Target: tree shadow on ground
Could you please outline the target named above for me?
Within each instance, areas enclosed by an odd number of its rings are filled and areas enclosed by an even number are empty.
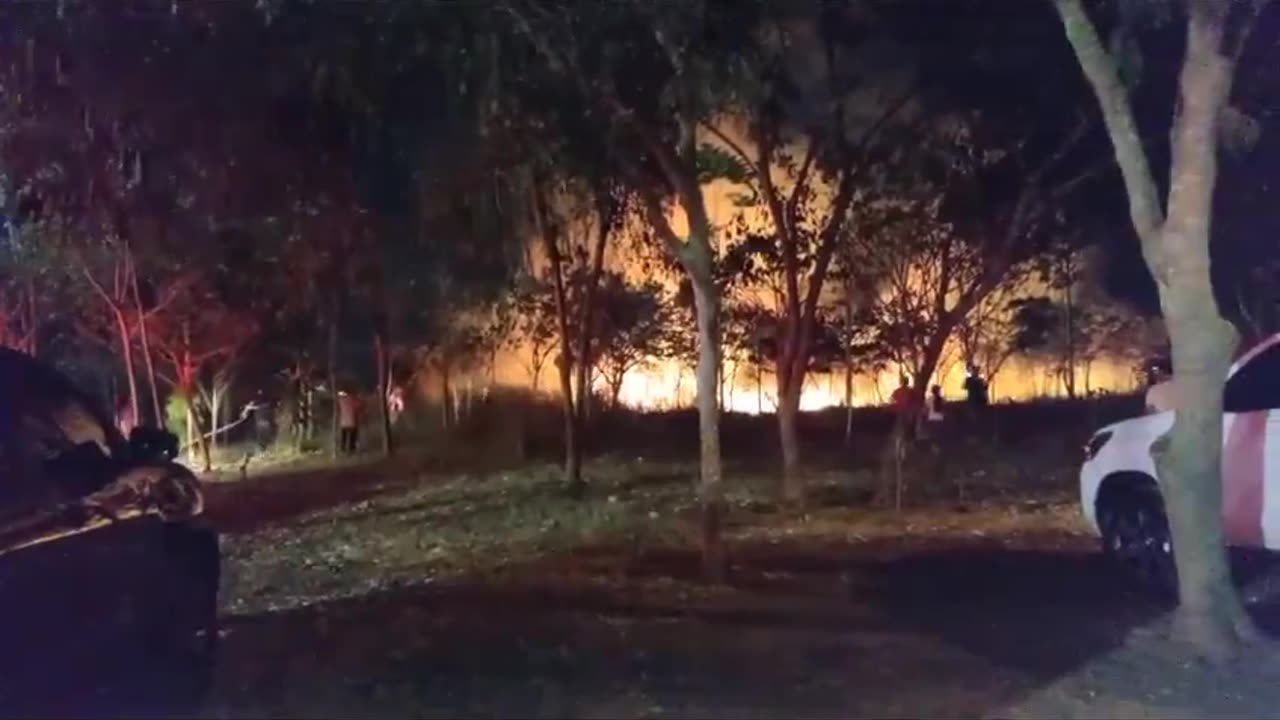
[[[993,542],[973,542],[957,547],[954,539],[910,548],[896,540],[800,549],[765,546],[735,553],[733,584],[755,598],[809,596],[869,610],[855,625],[877,624],[883,630],[923,633],[999,665],[1049,680],[1123,643],[1128,633],[1172,608],[1135,588],[1098,553],[1048,549],[1010,549]],[[645,552],[622,562],[629,577],[664,576],[694,580],[698,567],[696,555],[672,550]],[[604,573],[611,566],[610,551],[578,552],[588,567]],[[796,624],[794,604],[783,604],[779,623]]]
[[[571,716],[606,715],[976,716],[1066,673],[1122,644],[1131,629],[1149,622],[1168,608],[1130,590],[1096,553],[1048,548],[1012,549],[988,542],[914,544],[897,541],[808,547],[782,545],[736,548],[732,586],[701,596],[697,591],[698,556],[693,551],[599,548],[565,554],[498,580],[440,583],[277,613],[230,619],[220,700],[244,710],[252,697],[299,714],[330,702],[329,715],[357,709],[362,716],[423,714],[425,706],[473,715]]]
[[[847,624],[798,627],[783,617],[733,617],[733,612],[697,614],[658,613],[637,603],[564,593],[499,591],[490,588],[454,586],[327,603],[296,611],[234,620],[222,656],[218,692],[209,705],[214,714],[242,714],[359,716],[682,717],[846,717],[973,716],[1009,697],[1009,687],[983,685],[977,669],[956,653],[948,654],[915,639],[886,637],[872,625]],[[918,672],[922,662],[935,672]]]
[[[892,625],[916,632],[924,632],[999,665],[1031,673],[1041,680],[1051,680],[1124,643],[1129,632],[1173,608],[1133,588],[1097,553],[972,548],[929,553],[855,566],[854,573],[873,579],[863,589],[867,598],[881,607]]]

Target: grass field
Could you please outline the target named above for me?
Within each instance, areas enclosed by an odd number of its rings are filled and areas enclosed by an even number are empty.
[[[1211,717],[1268,715],[1276,708],[1272,656],[1265,647],[1226,671],[1183,665],[1161,631],[1169,609],[1134,590],[1105,563],[1079,514],[1074,470],[1094,409],[1003,408],[1014,433],[954,442],[945,466],[914,464],[903,511],[872,507],[879,417],[865,413],[853,450],[840,446],[841,415],[808,417],[810,507],[803,514],[778,510],[767,418],[729,418],[727,459],[729,584],[709,587],[698,579],[693,488],[695,467],[679,415],[619,418],[603,419],[595,439],[624,437],[612,452],[596,452],[586,469],[591,488],[583,500],[570,499],[535,439],[524,462],[452,440],[449,452],[410,454],[392,462],[363,460],[324,470],[299,464],[209,486],[210,516],[225,530],[224,639],[216,690],[202,716],[483,717]],[[1253,608],[1265,627],[1277,626],[1272,608]],[[501,439],[479,424],[455,432]]]

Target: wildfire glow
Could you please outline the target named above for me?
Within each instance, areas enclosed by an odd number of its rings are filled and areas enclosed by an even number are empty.
[[[695,401],[696,381],[694,369],[669,360],[655,360],[626,374],[618,401],[627,408],[644,411],[659,411],[693,407]],[[1015,356],[991,381],[992,401],[1026,400],[1041,397],[1060,397],[1066,394],[1060,378],[1043,364]],[[768,371],[759,372],[751,365],[726,363],[724,405],[727,411],[748,414],[773,413],[776,408],[776,378]],[[1140,387],[1140,380],[1126,364],[1103,358],[1077,370],[1077,391],[1127,392]],[[801,398],[801,411],[811,412],[844,405],[845,392],[843,371],[808,374]],[[898,382],[896,371],[887,370],[875,376],[854,375],[852,399],[854,407],[884,405]],[[493,379],[503,386],[532,388],[534,384],[518,350],[499,355]],[[963,396],[964,368],[957,362],[939,370],[945,397],[956,400]],[[489,382],[488,372],[478,371],[453,377],[454,393],[478,392]],[[541,394],[557,396],[555,368],[545,367],[536,386]],[[438,399],[440,393],[440,378],[433,374],[423,378],[425,394]],[[601,397],[608,397],[607,387],[598,382],[595,389]]]
[[[618,398],[621,405],[638,410],[667,410],[694,406],[696,391],[695,370],[676,361],[655,359],[629,372],[624,378]],[[555,364],[548,361],[536,380],[530,376],[527,349],[519,348],[499,353],[492,374],[480,370],[456,373],[452,381],[457,392],[471,393],[491,382],[509,386],[536,388],[541,394],[558,394]],[[1061,378],[1045,363],[1017,356],[1010,358],[994,378],[988,378],[992,401],[1001,401],[1066,395]],[[777,406],[776,379],[771,372],[727,361],[722,394],[726,411],[754,414],[774,412]],[[1102,357],[1075,370],[1077,392],[1125,392],[1137,388],[1141,382],[1127,363]],[[845,379],[842,370],[831,373],[809,373],[800,400],[801,411],[815,411],[845,405]],[[898,384],[898,370],[892,367],[872,377],[865,374],[854,376],[851,401],[855,407],[884,404]],[[737,187],[720,179],[703,187],[712,225],[723,229],[741,208],[731,199]],[[633,281],[654,280],[652,266],[636,261],[631,251],[621,254],[615,249],[606,256],[606,263]],[[937,369],[936,380],[943,388],[944,397],[957,399],[963,396],[964,367],[952,358]],[[670,210],[671,227],[678,235],[687,232],[687,219],[677,203]],[[537,243],[530,243],[530,263],[536,268],[548,262]],[[440,379],[433,375],[424,378],[426,394],[433,397],[440,396]],[[671,290],[675,288],[678,277],[658,278]],[[594,388],[602,398],[611,394],[601,381]],[[758,300],[767,300],[767,294],[760,288]],[[621,240],[615,246],[633,247]],[[717,231],[715,241],[718,245],[722,233]]]

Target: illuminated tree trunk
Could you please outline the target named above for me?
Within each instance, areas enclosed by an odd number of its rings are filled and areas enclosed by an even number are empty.
[[[151,397],[155,423],[158,428],[165,428],[166,424],[159,393],[154,363],[150,345],[149,332],[140,293],[136,267],[131,247],[126,246],[126,265],[134,308],[138,319],[139,339]]]
[[[1233,656],[1240,642],[1256,638],[1256,631],[1241,603],[1228,569],[1222,514],[1222,389],[1236,341],[1234,329],[1220,316],[1211,284],[1209,244],[1213,194],[1216,180],[1219,120],[1226,105],[1239,48],[1224,48],[1229,11],[1249,7],[1210,0],[1189,0],[1186,53],[1179,80],[1179,107],[1172,132],[1171,179],[1166,215],[1162,216],[1157,189],[1135,123],[1126,89],[1080,0],[1054,0],[1067,37],[1098,100],[1126,186],[1131,218],[1149,268],[1155,277],[1170,338],[1179,403],[1172,431],[1152,448],[1169,517],[1177,569],[1180,601],[1177,619],[1177,632],[1201,653],[1216,660]],[[1249,33],[1236,28],[1234,43],[1242,43]],[[1263,3],[1254,3],[1252,9],[1259,12]]]
[[[585,489],[581,469],[581,450],[579,444],[578,412],[575,407],[572,372],[573,352],[571,345],[568,301],[563,274],[563,264],[556,232],[550,225],[547,215],[547,207],[542,188],[535,188],[537,203],[535,214],[539,219],[540,235],[550,263],[553,279],[553,291],[559,339],[559,356],[556,360],[561,396],[561,404],[563,417],[564,451],[563,473],[565,485],[571,494],[579,494]]]
[[[376,371],[377,377],[377,391],[379,399],[379,415],[382,432],[382,447],[383,455],[389,457],[394,453],[394,441],[390,416],[390,411],[388,406],[390,385],[390,364],[386,341],[382,332],[376,332],[374,336],[374,354],[377,365]]]
[[[692,276],[698,334],[697,401],[701,450],[701,461],[699,491],[702,511],[701,536],[705,572],[709,580],[722,583],[727,573],[727,562],[722,537],[723,494],[719,428],[719,410],[716,393],[716,382],[720,357],[719,294],[709,272],[710,258],[707,258],[708,272],[703,276]]]
[[[844,371],[844,395],[845,415],[844,446],[849,449],[852,445],[853,427],[853,372],[852,359],[851,355],[846,354],[846,359]]]
[[[1066,283],[1064,308],[1065,312],[1066,347],[1065,368],[1063,378],[1068,398],[1075,399],[1077,394],[1075,374],[1076,360],[1076,338],[1072,282],[1074,278],[1069,276]]]
[[[453,394],[451,378],[451,359],[446,351],[442,351],[440,362],[441,399],[441,428],[447,430],[453,426]]]
[[[339,457],[340,445],[340,417],[337,363],[338,335],[338,325],[336,317],[329,319],[327,353],[330,394],[332,398],[331,409],[331,431],[330,435],[331,459],[336,461]]]
[[[189,326],[184,322],[183,329],[181,358],[178,364],[178,389],[187,407],[189,427],[194,431],[196,445],[202,458],[204,472],[211,472],[212,466],[210,446],[201,422],[200,413],[196,411],[196,396],[195,387],[198,368],[192,356]]]
[[[217,448],[219,444],[219,428],[223,394],[215,381],[209,396],[211,427],[209,442],[213,448]]]
[[[130,408],[134,425],[138,424],[140,419],[140,406],[136,378],[134,372],[133,351],[127,319],[123,310],[119,308],[114,308],[113,313],[122,350],[122,357],[129,395]]]

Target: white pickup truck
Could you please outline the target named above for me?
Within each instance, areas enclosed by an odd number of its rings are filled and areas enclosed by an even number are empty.
[[[1175,412],[1167,411],[1121,421],[1098,430],[1087,443],[1080,477],[1082,512],[1101,537],[1104,551],[1145,582],[1167,592],[1176,588],[1176,575],[1160,484],[1151,454],[1151,445],[1171,428]],[[1230,366],[1224,394],[1223,449],[1223,516],[1228,544],[1240,547],[1280,549],[1280,333],[1252,347]]]

